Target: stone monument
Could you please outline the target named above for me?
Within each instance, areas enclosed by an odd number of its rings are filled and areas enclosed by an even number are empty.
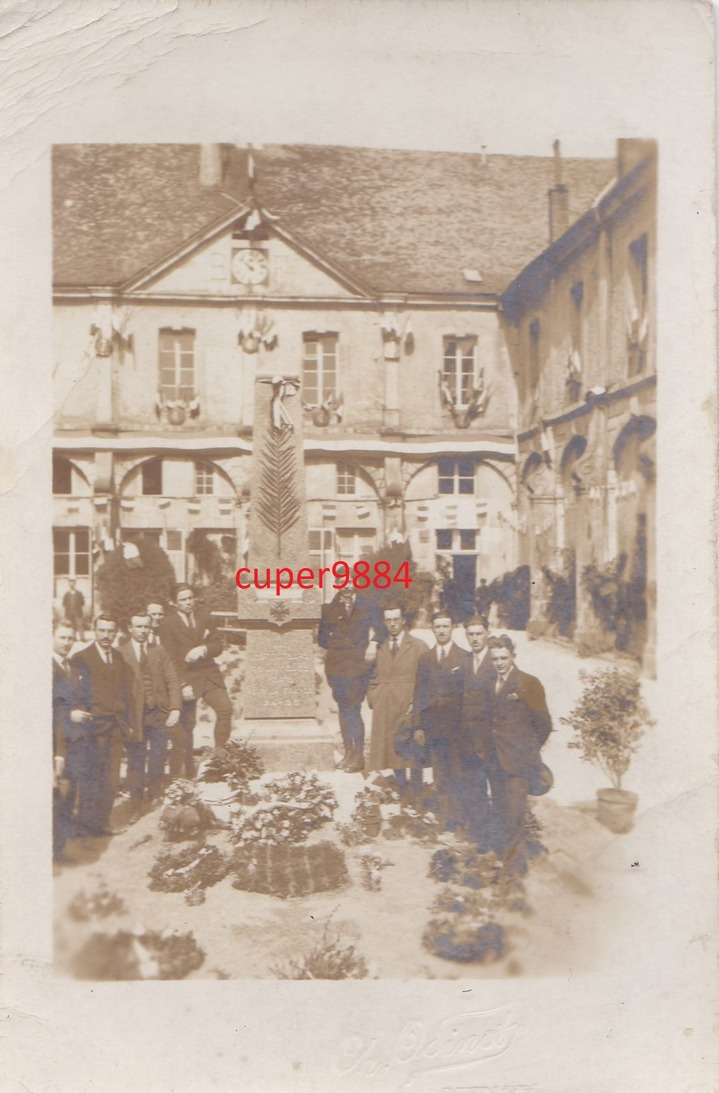
[[[256,374],[249,526],[248,574],[241,575],[241,584],[252,584],[251,588],[238,588],[238,616],[247,636],[242,694],[244,730],[262,755],[268,770],[334,769],[332,731],[319,725],[316,714],[313,629],[321,614],[321,594],[318,588],[301,588],[297,582],[297,572],[308,565],[304,457],[300,381],[296,375],[279,375],[260,369]],[[293,575],[292,585],[277,592],[276,573],[284,586]],[[256,569],[259,583],[269,586],[256,589],[253,576]]]

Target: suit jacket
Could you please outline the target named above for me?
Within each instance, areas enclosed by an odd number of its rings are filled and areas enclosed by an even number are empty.
[[[357,678],[370,672],[371,668],[363,658],[370,638],[370,630],[373,628],[379,642],[387,635],[377,607],[357,597],[349,616],[345,612],[337,597],[330,604],[323,607],[318,631],[318,644],[327,651],[325,662],[325,670],[328,677]]]
[[[405,632],[401,644],[393,657],[389,639],[379,647],[373,676],[370,682],[367,694],[367,700],[373,712],[369,760],[369,769],[378,770],[404,767],[407,761],[397,756],[394,750],[394,735],[413,701],[417,668],[420,658],[427,650],[425,643]]]
[[[160,645],[155,644],[147,646],[147,665],[152,684],[152,695],[149,701],[146,697],[142,671],[131,640],[120,644],[119,651],[131,672],[132,684],[130,719],[130,740],[140,742],[143,738],[145,706],[156,707],[168,712],[172,710],[181,710],[182,703],[179,679],[176,671],[165,649]]]
[[[131,679],[125,661],[116,648],[111,650],[113,662],[108,666],[98,652],[96,645],[92,644],[74,655],[71,663],[77,669],[78,677],[77,693],[79,698],[78,707],[86,710],[93,715],[93,720],[114,717],[124,734],[128,734],[131,702]]]
[[[489,684],[486,692],[487,716],[480,727],[479,752],[483,760],[497,762],[507,774],[531,778],[541,764],[540,749],[547,739],[552,729],[551,717],[547,708],[544,690],[539,680],[513,667],[507,676],[499,693],[495,694],[494,684]]]
[[[217,632],[211,615],[201,607],[193,611],[195,626],[190,628],[177,611],[168,612],[159,629],[161,643],[167,652],[178,675],[180,684],[188,684],[196,688],[196,698],[205,681],[218,686],[225,686],[221,669],[214,660],[222,651],[222,640]],[[200,645],[207,646],[207,656],[189,666],[185,661],[185,657],[189,650]]]
[[[80,708],[81,704],[78,693],[79,675],[77,667],[68,661],[69,676],[62,670],[53,657],[52,662],[52,719],[54,755],[65,755],[67,742],[76,740],[86,735],[88,730],[85,726],[74,724],[70,719],[70,714],[73,709]]]
[[[477,671],[474,671],[474,658],[471,652],[463,668],[463,693],[460,736],[460,757],[471,756],[480,754],[481,729],[488,715],[488,704],[489,688],[494,686],[497,676],[487,649]]]
[[[439,664],[436,646],[423,654],[418,663],[414,702],[414,711],[418,721],[418,727],[424,730],[427,744],[435,744],[442,740],[455,740],[459,729],[462,706],[465,664],[469,654],[451,642],[445,661]]]

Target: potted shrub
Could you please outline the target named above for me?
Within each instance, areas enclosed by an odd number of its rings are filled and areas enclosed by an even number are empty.
[[[611,779],[611,788],[604,788],[597,791],[599,821],[615,833],[630,831],[638,800],[637,795],[622,788],[622,781],[646,728],[654,723],[642,698],[638,673],[617,667],[610,667],[591,672],[582,670],[580,677],[585,686],[579,701],[567,717],[559,719],[573,730],[575,737],[567,746],[581,750],[583,760],[597,765]]]

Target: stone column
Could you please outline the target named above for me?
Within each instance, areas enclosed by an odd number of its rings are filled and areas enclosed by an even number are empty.
[[[330,731],[320,732],[316,716],[313,628],[320,615],[321,594],[318,588],[303,589],[297,585],[297,572],[308,565],[305,477],[302,429],[302,401],[297,376],[278,376],[258,369],[255,386],[248,564],[252,574],[240,576],[242,584],[249,584],[256,568],[261,585],[270,580],[270,588],[238,590],[238,616],[247,633],[242,699],[245,731],[252,736],[270,770],[334,767]],[[279,571],[282,584],[288,585],[292,574],[293,584],[277,593],[275,575]]]

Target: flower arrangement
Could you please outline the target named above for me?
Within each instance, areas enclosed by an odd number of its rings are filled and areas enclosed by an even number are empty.
[[[124,900],[118,895],[108,889],[103,883],[99,888],[88,896],[84,890],[80,891],[71,902],[68,907],[68,915],[76,921],[87,921],[95,917],[99,918],[106,917],[112,914],[124,914],[127,910]]]
[[[212,783],[224,781],[233,789],[243,788],[250,781],[260,777],[264,772],[264,765],[256,748],[246,740],[233,738],[223,746],[212,750],[203,759],[199,775],[200,780]]]
[[[294,772],[268,782],[258,791],[256,803],[237,803],[231,807],[231,820],[234,833],[233,837],[238,846],[257,845],[277,845],[288,842],[295,844],[304,842],[311,831],[331,819],[338,802],[330,787],[320,782],[317,775]]]
[[[229,859],[216,848],[203,843],[199,843],[174,852],[168,849],[162,850],[158,858],[149,873],[151,890],[166,892],[186,892],[186,902],[193,904],[204,902],[204,889],[216,884],[226,876],[229,870]]]
[[[428,811],[422,814],[412,808],[406,807],[397,815],[390,817],[386,825],[384,834],[387,839],[410,839],[425,845],[437,843],[438,834],[438,820],[434,813]]]
[[[491,963],[500,959],[507,953],[507,941],[504,927],[494,920],[495,909],[493,902],[480,893],[448,888],[438,896],[432,907],[435,916],[429,922],[422,939],[425,948],[442,958],[462,962]]]
[[[347,882],[348,876],[344,854],[340,848],[327,840],[309,846],[288,844],[274,845],[259,844],[255,846],[238,849],[233,857],[231,867],[236,876],[232,887],[241,890],[258,892],[284,898],[298,897],[338,888]]]
[[[324,928],[320,942],[299,960],[293,959],[289,960],[286,966],[276,966],[270,969],[276,978],[301,980],[318,979],[336,980],[366,978],[368,973],[366,962],[358,953],[354,944],[343,944],[341,934],[336,930],[330,932],[329,919]]]
[[[180,980],[201,966],[205,957],[191,932],[180,934],[170,930],[152,931],[139,927],[133,931],[121,930],[111,934],[96,932],[77,954],[73,964],[74,973],[78,979],[102,981],[123,980]]]
[[[476,889],[487,888],[498,883],[501,877],[502,866],[494,852],[483,854],[474,846],[443,847],[436,851],[431,860],[428,875],[440,882],[454,882]]]
[[[364,888],[369,891],[379,891],[382,883],[382,870],[387,867],[393,865],[392,862],[373,851],[367,850],[360,853],[358,856],[361,872],[361,881]]]
[[[177,840],[196,838],[215,823],[213,814],[209,807],[201,801],[194,783],[186,779],[178,779],[167,788],[164,795],[164,804],[159,823],[167,838]]]

